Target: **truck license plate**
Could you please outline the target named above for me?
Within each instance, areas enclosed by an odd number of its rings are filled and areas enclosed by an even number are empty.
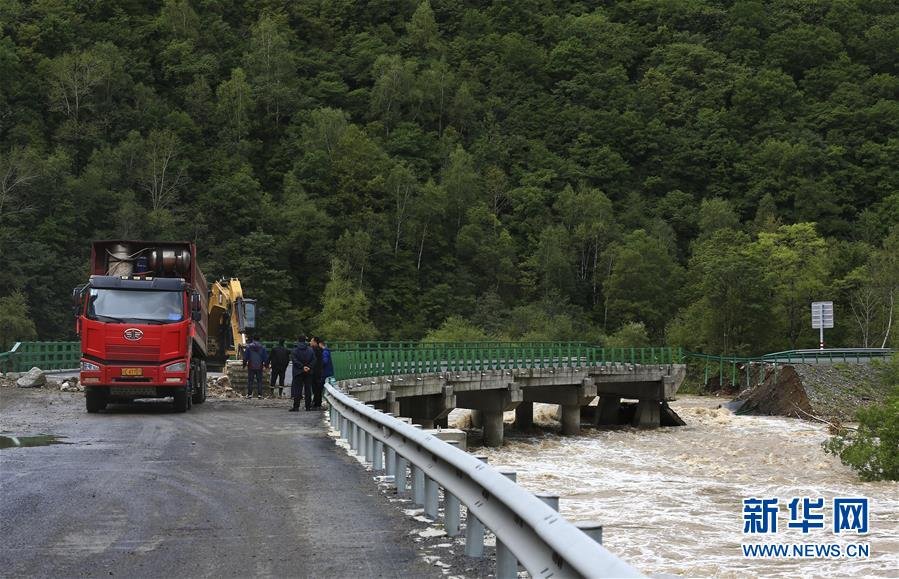
[[[142,376],[142,368],[122,368],[121,373],[122,376]]]

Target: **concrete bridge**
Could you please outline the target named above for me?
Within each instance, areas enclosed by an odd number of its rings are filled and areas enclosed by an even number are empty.
[[[685,375],[686,367],[678,362],[675,349],[658,348],[606,350],[578,344],[556,343],[543,345],[519,344],[415,345],[380,348],[362,346],[333,352],[339,386],[357,399],[398,416],[408,417],[423,427],[446,426],[446,417],[456,408],[472,409],[475,426],[483,426],[485,446],[500,446],[503,439],[503,412],[516,410],[516,428],[527,429],[533,425],[533,403],[559,404],[562,434],[572,435],[580,433],[583,411],[598,397],[598,406],[587,418],[595,425],[622,424],[622,399],[638,400],[636,410],[628,422],[637,427],[658,427]]]

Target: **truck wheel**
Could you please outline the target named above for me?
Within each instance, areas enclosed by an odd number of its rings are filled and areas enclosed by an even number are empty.
[[[107,404],[106,398],[101,394],[89,392],[86,395],[86,409],[88,413],[96,413],[106,408]]]
[[[202,404],[206,398],[206,383],[205,368],[202,361],[193,375],[196,379],[192,380],[193,389],[192,402],[195,404]]]
[[[186,387],[175,390],[173,397],[173,403],[174,411],[178,413],[182,413],[187,411],[189,407],[188,404],[189,399],[187,389]]]

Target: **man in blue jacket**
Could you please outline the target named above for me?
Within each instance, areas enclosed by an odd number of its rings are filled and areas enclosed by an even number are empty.
[[[247,399],[252,397],[254,381],[257,386],[257,398],[262,398],[262,384],[263,368],[268,361],[268,353],[266,349],[259,340],[259,336],[253,336],[251,343],[245,347],[243,357],[243,366],[247,368]]]
[[[316,371],[316,356],[313,350],[306,341],[306,337],[302,336],[291,353],[291,358],[293,365],[291,392],[293,400],[293,405],[290,411],[298,411],[301,399],[305,397],[306,410],[310,410],[312,402],[312,392]]]
[[[321,351],[321,369],[317,394],[313,407],[321,408],[322,396],[325,384],[334,374],[333,363],[331,359],[331,353],[324,340],[319,337],[315,337]]]

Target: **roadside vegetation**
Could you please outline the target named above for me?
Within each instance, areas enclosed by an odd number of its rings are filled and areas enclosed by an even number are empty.
[[[899,480],[899,353],[880,368],[880,378],[884,387],[889,388],[890,393],[885,401],[859,410],[857,414],[858,424],[857,428],[837,427],[835,435],[823,445],[826,451],[839,457],[843,463],[855,469],[863,480]]]

